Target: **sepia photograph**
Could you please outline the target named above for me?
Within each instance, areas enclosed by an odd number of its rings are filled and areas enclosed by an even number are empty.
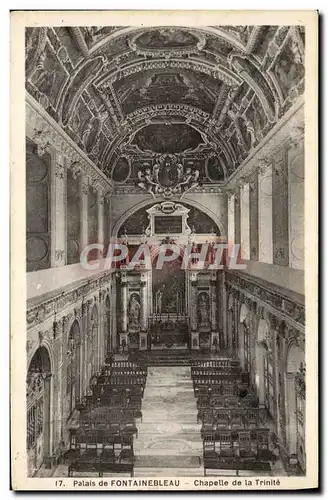
[[[155,490],[272,490],[316,487],[318,483],[317,262],[317,13],[313,11],[219,11],[143,12],[22,12],[12,12],[12,103],[11,108],[12,208],[12,274],[12,327],[11,393],[12,405],[12,484],[14,489]]]

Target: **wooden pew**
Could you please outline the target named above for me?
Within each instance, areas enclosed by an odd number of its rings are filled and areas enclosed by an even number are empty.
[[[232,430],[216,431],[206,436],[203,441],[204,470],[205,476],[207,469],[252,470],[271,471],[271,465],[276,459],[276,457],[269,447],[270,428],[260,428],[247,431],[243,429],[237,430]]]
[[[212,407],[204,407],[206,408],[199,409],[197,419],[202,422],[206,423],[201,430],[211,428],[214,430],[220,427],[227,428],[235,427],[248,429],[252,427],[258,428],[260,427],[264,427],[266,423],[266,408],[234,408]]]
[[[119,473],[128,472],[133,476],[134,461],[135,461],[133,449],[133,437],[129,436],[121,436],[120,440],[121,448],[117,456],[115,452],[115,444],[116,442],[108,432],[99,431],[97,432],[78,432],[79,441],[86,444],[81,447],[80,454],[74,458],[73,462],[69,466],[68,476],[72,477],[75,472],[92,472],[97,473],[100,477],[107,472]]]
[[[229,375],[233,376],[238,379],[241,375],[242,371],[241,367],[215,367],[211,368],[203,367],[191,367],[191,374],[192,378],[203,377],[223,376],[227,376]]]
[[[118,433],[122,430],[126,433],[137,434],[138,430],[135,423],[134,412],[128,408],[113,408],[101,407],[85,412],[81,412],[80,419],[80,427],[85,430],[98,430],[102,429],[107,430],[111,430],[114,434]]]
[[[213,360],[214,359],[210,359],[204,360],[206,359],[191,360],[191,366],[192,368],[196,367],[211,368],[239,368],[240,364],[239,360],[237,360],[229,358],[221,358]]]

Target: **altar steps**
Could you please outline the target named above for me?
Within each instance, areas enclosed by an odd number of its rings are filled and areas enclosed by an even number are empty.
[[[186,350],[166,350],[153,350],[142,355],[142,359],[146,362],[148,366],[191,366],[191,355],[190,351]]]

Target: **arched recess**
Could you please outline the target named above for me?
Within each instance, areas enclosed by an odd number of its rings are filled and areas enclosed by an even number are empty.
[[[67,360],[66,393],[68,400],[68,414],[70,415],[74,411],[76,404],[80,399],[81,356],[80,333],[80,329],[78,321],[75,319],[72,324],[69,332],[67,344]]]
[[[107,295],[105,300],[104,317],[104,349],[105,357],[107,354],[107,356],[111,354],[113,350],[112,340],[111,335],[111,331],[110,327],[111,321],[110,306],[111,308],[109,295]]]
[[[287,443],[290,456],[294,455],[295,456],[299,455],[297,439],[297,404],[296,377],[300,369],[304,363],[304,352],[295,341],[288,347],[286,365],[285,383],[286,405],[286,425]],[[301,451],[303,455],[304,450]]]
[[[40,467],[46,458],[50,456],[51,444],[51,407],[52,387],[51,380],[52,372],[51,361],[48,349],[44,346],[40,346],[35,352],[29,364],[27,374],[27,441],[28,471],[29,475],[33,475]]]
[[[255,382],[256,388],[258,393],[259,403],[268,407],[268,395],[267,388],[268,390],[267,379],[267,357],[269,349],[268,342],[270,332],[268,323],[265,319],[261,318],[259,321],[257,331],[257,340],[255,346]]]
[[[241,367],[248,372],[250,371],[250,341],[249,320],[249,316],[250,312],[248,308],[245,304],[242,304],[240,309],[239,320],[238,340],[238,344],[239,358],[241,363]]]
[[[126,220],[139,210],[143,208],[150,207],[155,204],[154,201],[145,200],[135,205],[122,214],[115,224],[112,230],[112,238],[117,238],[120,229],[124,224]],[[198,209],[203,212],[210,217],[220,230],[220,235],[223,236],[226,234],[226,229],[223,223],[219,217],[213,212],[209,209],[200,203],[192,199],[186,199],[186,204]],[[180,199],[173,197],[170,201],[181,203]],[[160,203],[167,200],[163,199],[158,199],[155,203]]]

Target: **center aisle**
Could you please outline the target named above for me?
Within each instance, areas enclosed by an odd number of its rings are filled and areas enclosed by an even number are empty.
[[[190,367],[181,366],[169,367],[156,367],[148,367],[147,381],[142,404],[143,422],[138,424],[138,438],[134,440],[135,466],[134,475],[138,477],[145,476],[203,476],[202,457],[203,451],[200,430],[201,425],[197,423],[197,409],[191,377]]]

